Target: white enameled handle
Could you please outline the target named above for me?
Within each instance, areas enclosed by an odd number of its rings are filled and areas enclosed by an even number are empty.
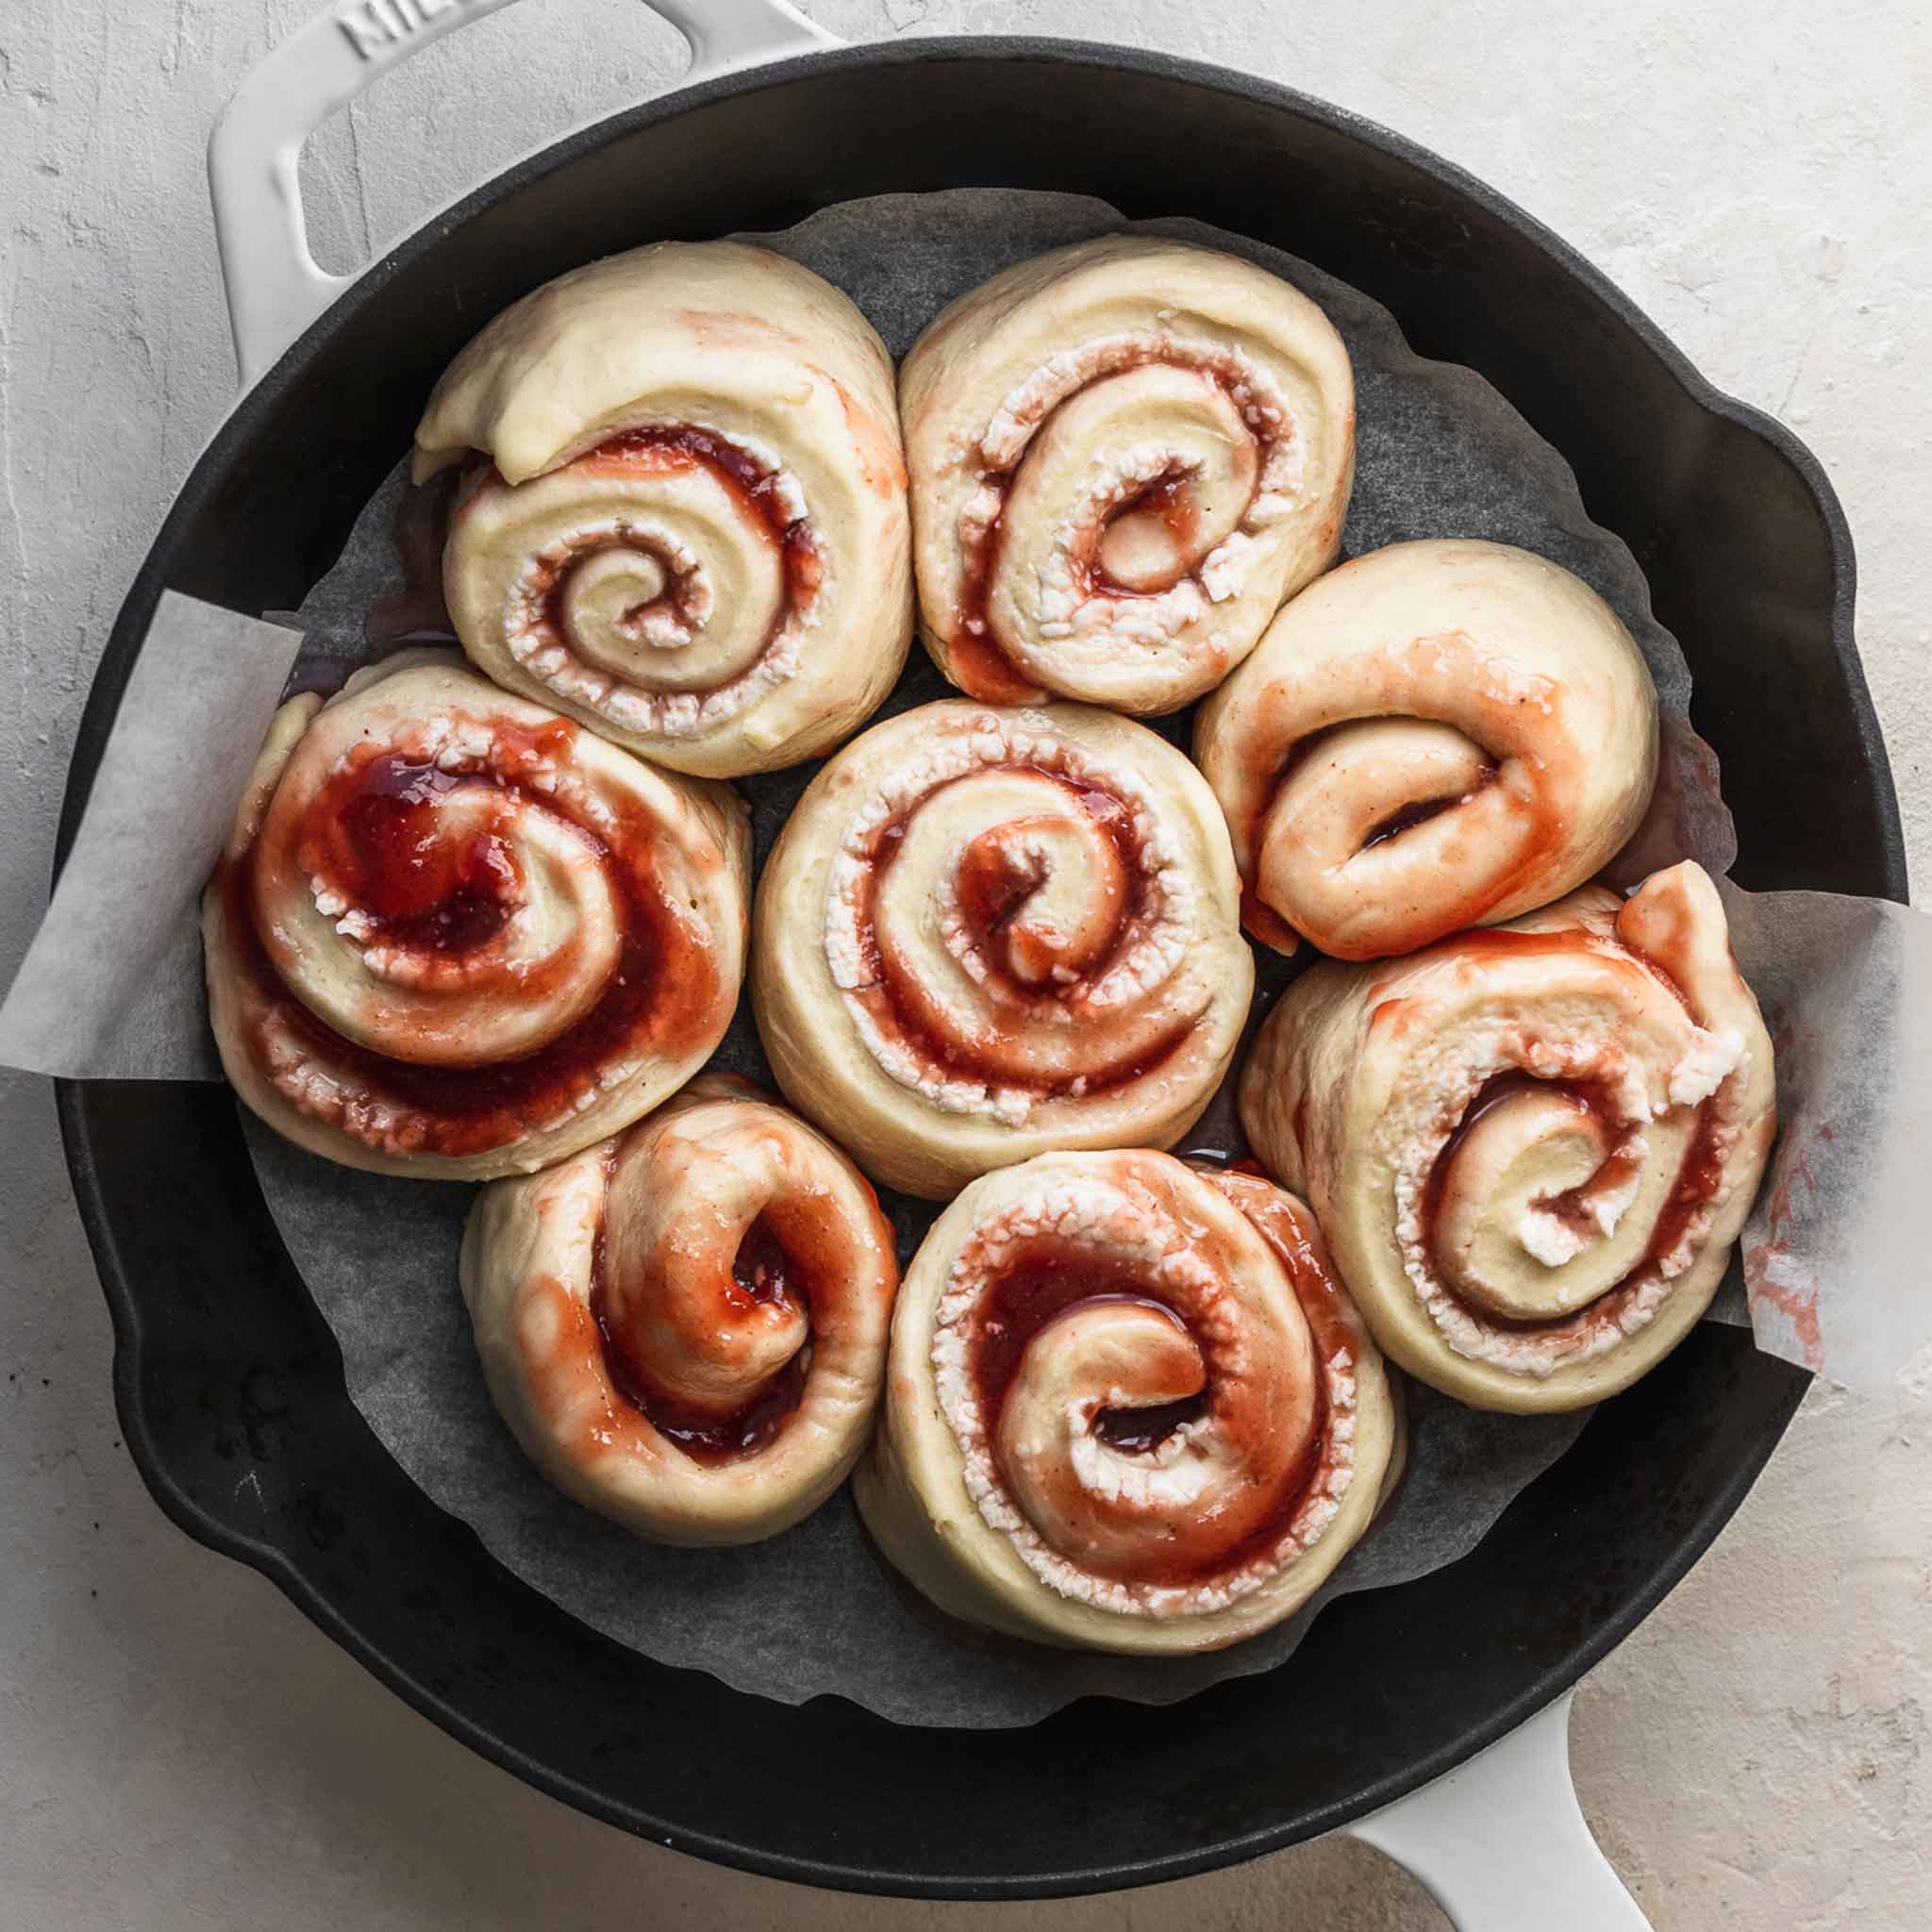
[[[1424,1885],[1460,1932],[1650,1932],[1652,1927],[1600,1851],[1579,1808],[1570,1771],[1567,1733],[1574,1692],[1567,1692],[1524,1724],[1456,1771],[1344,1830],[1397,1860]]]
[[[208,172],[220,257],[242,386],[247,389],[352,279],[322,271],[308,247],[297,174],[301,145],[325,120],[358,96],[377,75],[449,32],[510,4],[512,0],[341,0],[276,47],[248,73],[223,110],[209,141]],[[693,58],[682,84],[689,85],[776,58],[841,43],[784,0],[647,0],[690,43]]]

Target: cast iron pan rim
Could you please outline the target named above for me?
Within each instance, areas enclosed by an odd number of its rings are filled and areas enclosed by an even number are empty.
[[[236,406],[194,464],[129,591],[101,659],[77,732],[56,846],[55,878],[65,860],[138,650],[161,590],[158,555],[212,488],[211,478],[233,450],[255,434],[267,399],[301,375],[312,346],[354,315],[375,289],[432,248],[442,230],[602,143],[714,100],[759,92],[807,75],[892,64],[1057,62],[1142,75],[1248,99],[1324,126],[1407,162],[1524,235],[1637,338],[1696,406],[1757,436],[1782,455],[1807,488],[1826,534],[1836,584],[1831,630],[1856,724],[1878,780],[1886,890],[1902,902],[1907,891],[1903,837],[1889,765],[1851,631],[1856,565],[1841,507],[1814,455],[1781,423],[1715,389],[1609,280],[1543,225],[1464,171],[1372,122],[1279,86],[1177,57],[1074,41],[989,36],[841,47],[791,58],[669,93],[574,133],[500,174],[375,262]],[[719,1835],[689,1831],[613,1802],[518,1752],[365,1642],[357,1628],[306,1581],[277,1546],[236,1533],[200,1507],[162,1459],[149,1432],[141,1387],[142,1325],[128,1270],[115,1245],[83,1105],[82,1082],[56,1082],[57,1106],[73,1187],[115,1330],[114,1394],[125,1442],[149,1489],[172,1521],[193,1539],[262,1573],[313,1623],[404,1700],[480,1755],[577,1808],[657,1842],[775,1878],[854,1890],[977,1899],[1074,1894],[1175,1879],[1266,1853],[1332,1829],[1434,1779],[1507,1732],[1599,1662],[1686,1574],[1747,1493],[1804,1395],[1800,1380],[1753,1448],[1634,1597],[1522,1694],[1454,1740],[1357,1792],[1286,1824],[1178,1854],[1101,1868],[987,1878],[891,1871],[781,1856]]]

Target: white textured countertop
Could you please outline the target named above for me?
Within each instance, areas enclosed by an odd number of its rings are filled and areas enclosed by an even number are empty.
[[[523,1788],[407,1710],[252,1574],[182,1539],[153,1507],[119,1442],[108,1392],[109,1329],[69,1195],[44,1085],[0,1075],[0,1921],[27,1929],[276,1925],[283,1932],[607,1924],[735,1926],[1434,1927],[1446,1924],[1411,1882],[1362,1847],[1326,1843],[1172,1888],[1054,1907],[920,1907],[834,1899],[721,1872],[631,1840]],[[1870,0],[1852,16],[1808,0],[1638,0],[1612,9],[1564,0],[1408,0],[1329,9],[1123,0],[813,0],[817,18],[844,36],[1038,31],[1161,46],[1257,72],[1364,113],[1459,161],[1554,226],[1624,286],[1719,385],[1784,417],[1824,460],[1846,505],[1860,552],[1859,628],[1922,877],[1932,865],[1932,556],[1924,530],[1932,476],[1932,19],[1915,0]],[[0,717],[0,983],[13,972],[39,911],[68,752],[97,650],[170,496],[226,405],[233,377],[203,186],[203,144],[215,111],[246,65],[312,10],[312,0],[176,0],[167,8],[8,0],[0,30],[0,638],[10,677]],[[1581,1690],[1574,1723],[1577,1782],[1592,1824],[1661,1932],[1923,1932],[1932,1906],[1932,1385],[1882,1401],[1816,1391],[1754,1495],[1688,1582]],[[562,127],[664,87],[683,61],[675,37],[632,0],[542,0],[492,18],[426,53],[316,140],[304,173],[324,255],[345,267],[443,199]]]

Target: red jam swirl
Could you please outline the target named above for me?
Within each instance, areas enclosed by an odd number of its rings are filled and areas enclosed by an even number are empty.
[[[1363,840],[1360,850],[1365,851],[1401,837],[1405,833],[1467,802],[1474,794],[1471,790],[1457,793],[1408,804],[1389,814],[1371,828]]]
[[[789,514],[779,475],[723,437],[690,425],[647,425],[620,432],[574,460],[571,468],[615,468],[637,475],[702,467],[724,489],[747,527],[763,535],[779,556],[786,593],[774,624],[774,636],[791,613],[808,608],[824,584],[824,565],[809,519]],[[537,567],[533,586],[540,600],[541,621],[558,637],[569,636],[566,608],[573,575],[584,562],[610,546],[601,543]],[[624,528],[618,541],[643,554],[658,555],[646,535]],[[674,578],[663,600],[680,607],[683,593]],[[491,467],[482,488],[503,487],[500,475]]]
[[[1509,896],[1563,841],[1563,825],[1546,807],[1540,791],[1521,804],[1534,817],[1533,830],[1513,863],[1473,882],[1457,900],[1435,899],[1418,908],[1414,929],[1423,939],[1387,944],[1388,954],[1403,953],[1445,932],[1454,932],[1459,943],[1483,930],[1478,923]],[[1308,733],[1290,745],[1268,783],[1261,788],[1241,831],[1250,875],[1258,864],[1264,824],[1291,775],[1336,734],[1359,719],[1346,719]],[[1470,802],[1499,778],[1502,767],[1491,757],[1478,782],[1461,791],[1403,805],[1372,826],[1357,851],[1364,852],[1397,841],[1407,832]],[[1259,942],[1291,952],[1304,936],[1257,895],[1250,876],[1243,876],[1241,914],[1244,929]],[[1508,939],[1546,939],[1552,935],[1510,934]]]
[[[991,1425],[1000,1413],[1029,1345],[1044,1327],[1076,1308],[1098,1305],[1131,1305],[1153,1309],[1185,1331],[1186,1323],[1171,1306],[1146,1292],[1136,1270],[1126,1263],[1112,1264],[1084,1250],[1068,1255],[1043,1243],[1032,1254],[1023,1257],[989,1286],[981,1305],[969,1359],[980,1414]],[[1197,1400],[1206,1401],[1206,1388]]]
[[[1724,1188],[1726,1171],[1726,1151],[1712,1107],[1703,1107],[1675,1182],[1659,1213],[1646,1254],[1644,1267],[1656,1266],[1675,1250],[1694,1224],[1710,1207]]]
[[[683,1402],[655,1383],[621,1320],[614,1319],[608,1287],[605,1245],[600,1232],[595,1253],[591,1307],[612,1387],[658,1433],[696,1462],[714,1466],[756,1454],[775,1440],[801,1403],[810,1374],[814,1347],[808,1339],[741,1407],[721,1416]],[[745,1233],[734,1257],[728,1293],[758,1305],[788,1301],[808,1313],[813,1300],[810,1277],[800,1257],[786,1248],[767,1218],[759,1217]]]
[[[764,1304],[791,1300],[803,1304],[808,1298],[795,1266],[775,1232],[762,1216],[758,1219],[744,1235],[734,1257],[732,1273],[735,1285],[751,1302]]]
[[[950,675],[965,693],[987,703],[1016,704],[1038,698],[1039,689],[1002,649],[990,617],[991,585],[997,575],[1004,537],[1005,508],[1020,465],[983,474],[981,481],[998,492],[1001,508],[966,548],[958,600],[958,617],[945,645]],[[1188,471],[1179,469],[1157,478],[1108,511],[1108,523],[1131,512],[1158,513],[1178,548],[1185,552],[1193,542],[1198,527],[1198,509]],[[1104,585],[1108,597],[1120,600],[1163,594],[1170,586],[1140,591],[1108,578],[1098,564],[1096,531],[1078,562],[1088,595]],[[1259,419],[1247,422],[1257,450],[1257,474],[1264,473],[1274,443],[1283,432]],[[1214,372],[1192,362],[1150,356],[1135,366],[1172,366],[1212,376]],[[1056,408],[1124,372],[1108,368],[1057,401]]]
[[[1462,1142],[1488,1111],[1518,1094],[1532,1091],[1557,1094],[1596,1118],[1613,1144],[1606,1161],[1583,1186],[1536,1203],[1540,1208],[1592,1239],[1602,1231],[1590,1208],[1590,1197],[1617,1191],[1641,1167],[1641,1157],[1624,1146],[1624,1130],[1607,1086],[1588,1080],[1546,1080],[1518,1069],[1493,1075],[1476,1093],[1452,1130],[1424,1181],[1420,1207],[1424,1247],[1433,1250],[1448,1181]],[[1724,1185],[1724,1160],[1711,1108],[1702,1107],[1676,1178],[1654,1225],[1642,1257],[1624,1277],[1605,1290],[1596,1306],[1628,1289],[1670,1255]],[[1544,1322],[1508,1317],[1489,1308],[1477,1308],[1443,1283],[1442,1289],[1475,1319],[1495,1329],[1528,1331],[1551,1325]],[[1495,941],[1554,939],[1564,936],[1494,932],[1462,936]]]
[[[441,771],[438,766],[385,752],[367,761],[358,775],[357,790],[304,841],[297,861],[306,873],[325,878],[363,913],[376,934],[409,948],[447,954],[474,951],[493,939],[510,915],[521,880],[512,845],[491,829],[460,841],[439,835],[436,803],[461,790],[487,789],[479,778]]]
[[[999,1420],[1030,1345],[1057,1321],[1094,1306],[1125,1305],[1150,1309],[1192,1334],[1183,1315],[1148,1289],[1132,1263],[1043,1240],[1019,1255],[988,1285],[979,1307],[967,1365],[988,1440],[997,1441]],[[1299,1456],[1280,1475],[1249,1530],[1231,1542],[1217,1542],[1215,1522],[1205,1519],[1187,1536],[1157,1540],[1150,1527],[1149,1546],[1138,1555],[1125,1580],[1157,1587],[1190,1588],[1233,1573],[1273,1554],[1313,1484],[1328,1466],[1328,1401],[1318,1365],[1325,1357],[1319,1349],[1313,1428]],[[1097,1409],[1089,1425],[1115,1450],[1133,1455],[1151,1453],[1181,1426],[1217,1409],[1213,1341],[1195,1335],[1207,1370],[1202,1389],[1191,1396],[1160,1405]],[[1239,1418],[1222,1411],[1221,1427],[1238,1427]],[[1279,1246],[1264,1226],[1259,1230],[1279,1256]],[[1258,1470],[1249,1479],[1257,1485],[1266,1478]]]
[[[1080,961],[1074,981],[1023,981],[1007,971],[1002,937],[1039,880],[992,860],[961,864],[958,897],[963,921],[988,969],[999,1014],[986,1032],[963,1040],[948,1031],[927,991],[897,958],[879,946],[874,910],[879,891],[899,856],[912,813],[934,808],[959,778],[937,786],[874,834],[864,904],[858,918],[870,990],[861,994],[877,1024],[907,1041],[926,1064],[964,1080],[991,1078],[1041,1100],[1061,1099],[1072,1085],[1030,1080],[1024,1063],[1028,1031],[1039,1010],[1052,1005],[1077,1010],[1091,990],[1119,959],[1149,913],[1149,889],[1128,807],[1111,791],[1041,766],[1016,763],[1010,770],[1043,779],[1066,793],[1069,811],[1084,815],[1109,841],[1124,891],[1108,942]],[[1099,1062],[1084,1071],[1077,1082],[1082,1098],[1115,1091],[1147,1075],[1181,1049],[1193,1030],[1187,1021],[1131,1056]]]
[[[259,937],[257,877],[262,865],[326,857],[325,875],[349,885],[387,938],[451,957],[486,946],[502,925],[504,897],[514,886],[514,860],[493,833],[453,842],[427,836],[434,794],[460,787],[488,787],[506,806],[555,813],[558,802],[525,782],[569,758],[579,727],[558,719],[537,726],[499,722],[491,724],[491,771],[474,774],[435,772],[373,742],[357,747],[308,805],[294,855],[269,855],[258,841],[238,863],[224,863],[220,883],[229,941],[255,999],[258,1059],[266,1059],[266,1029],[275,1025],[294,1033],[314,1059],[411,1117],[396,1138],[418,1152],[454,1158],[488,1152],[566,1115],[611,1065],[649,1054],[679,1051],[705,1024],[718,999],[718,968],[712,948],[674,912],[655,862],[658,829],[641,804],[615,800],[619,827],[608,840],[575,827],[597,856],[619,905],[623,932],[618,961],[597,1001],[574,1027],[524,1058],[471,1067],[421,1064],[375,1053],[339,1034],[283,988]]]

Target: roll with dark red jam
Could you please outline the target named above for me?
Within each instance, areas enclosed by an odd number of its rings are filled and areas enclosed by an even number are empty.
[[[1321,308],[1278,276],[1231,255],[1166,239],[1119,234],[1064,248],[1007,269],[945,309],[907,354],[901,379],[922,633],[941,671],[966,694],[999,704],[1064,696],[1142,715],[1172,712],[1214,686],[1252,650],[1279,604],[1335,560],[1354,464],[1354,389],[1347,350]]]
[[[489,1185],[469,1216],[460,1277],[490,1392],[523,1449],[558,1490],[640,1535],[673,1543],[749,1543],[798,1524],[842,1483],[873,1424],[898,1274],[891,1232],[869,1186],[834,1144],[739,1080],[706,1075],[639,1125],[541,1174]]]
[[[869,1529],[888,1557],[941,1609],[986,1627],[1062,1646],[1139,1654],[1198,1653],[1256,1636],[1305,1604],[1371,1524],[1397,1441],[1394,1401],[1381,1357],[1351,1306],[1304,1205],[1257,1174],[1199,1170],[1158,1152],[1135,1151],[1045,1155],[975,1181],[938,1220],[908,1271],[893,1324],[886,1414],[873,1451],[855,1474],[855,1494]]]
[[[767,771],[826,750],[858,726],[894,683],[912,633],[908,521],[891,361],[874,332],[846,296],[798,264],[744,242],[658,243],[590,264],[537,290],[491,323],[442,376],[417,430],[417,475],[468,462],[444,549],[443,585],[451,619],[470,658],[493,679],[672,769],[718,777]]]
[[[548,710],[490,686],[451,652],[414,650],[357,674],[331,701],[300,695],[276,713],[203,907],[212,1029],[228,1076],[249,1108],[290,1141],[344,1165],[423,1177],[478,1179],[532,1170],[601,1140],[656,1107],[696,1071],[724,1036],[742,980],[750,838],[743,806],[727,789],[658,772]]]
[[[1083,706],[1006,710],[953,700],[908,712],[870,729],[825,765],[794,809],[761,875],[754,921],[754,1008],[768,1056],[784,1092],[886,1185],[941,1199],[977,1174],[1055,1148],[1171,1144],[1197,1118],[1230,1063],[1247,1012],[1254,961],[1239,929],[1236,880],[1226,833],[1208,787],[1182,754],[1143,726]]]
[[[1661,1359],[1710,1304],[1752,1201],[1775,1132],[1773,1045],[1730,951],[1723,905],[1708,876],[1690,862],[1652,875],[1627,902],[1598,887],[1496,929],[1468,931],[1403,959],[1355,967],[1324,962],[1296,980],[1266,1021],[1241,1079],[1241,1117],[1255,1149],[1271,1171],[1311,1201],[1341,1273],[1385,1352],[1422,1379],[1474,1406],[1518,1411],[1574,1409],[1624,1389]]]
[[[897,1274],[892,1234],[869,1186],[841,1153],[804,1123],[742,1083],[708,1075],[632,1129],[537,1175],[498,1182],[481,1193],[465,1230],[460,1277],[487,1381],[499,1409],[533,1462],[563,1492],[638,1534],[675,1544],[743,1543],[778,1533],[815,1509],[842,1480],[864,1444],[879,1393]]]

